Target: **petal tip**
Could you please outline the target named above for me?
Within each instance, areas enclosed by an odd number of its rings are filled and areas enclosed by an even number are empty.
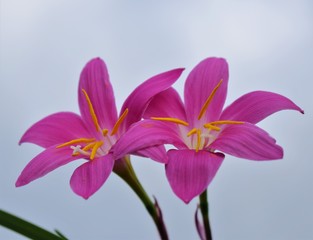
[[[185,204],[189,204],[192,199],[186,198],[180,198]]]
[[[88,200],[90,198],[93,193],[90,193],[92,194],[86,192],[80,191],[78,190],[80,189],[75,188],[71,182],[70,185],[70,186],[73,192],[77,195],[81,197],[85,200]]]
[[[92,196],[90,195],[81,195],[77,194],[80,196],[85,200],[87,200]]]
[[[92,58],[89,62],[89,63],[93,63],[102,62],[100,63],[104,62],[103,59],[102,59],[99,57],[94,57],[96,58]]]
[[[216,62],[218,62],[222,64],[227,64],[227,60],[223,58],[219,57],[207,57],[209,58],[204,58],[206,59],[202,60],[202,62],[211,63],[209,64]]]
[[[27,182],[20,179],[18,179],[15,183],[15,187],[19,187],[23,186],[27,184]]]
[[[28,142],[27,141],[27,139],[25,137],[25,133],[20,139],[18,142],[19,147],[22,143]]]
[[[166,72],[164,73],[174,74],[176,79],[178,79],[181,75],[185,69],[186,68],[175,68],[177,69],[173,69]]]
[[[100,68],[100,69],[104,67],[106,70],[106,65],[104,61],[99,57],[95,57],[97,58],[93,58],[87,62],[83,70],[84,71],[82,72],[87,71],[94,68],[94,67],[99,68]]]
[[[20,144],[27,142],[27,138],[29,130],[27,130],[22,136],[19,140],[18,143],[18,145],[22,145]],[[29,129],[31,129],[30,127]]]

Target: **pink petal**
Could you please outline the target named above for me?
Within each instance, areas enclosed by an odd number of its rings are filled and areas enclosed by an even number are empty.
[[[86,129],[84,124],[81,119],[77,114],[69,112],[59,112],[46,117],[36,123],[27,130],[22,137],[19,144],[26,142],[34,143],[45,148],[58,144],[63,143],[82,136],[86,136],[86,137],[90,135]]]
[[[143,120],[136,123],[131,126],[126,133],[121,136],[114,146],[113,150],[115,159],[118,159],[128,154],[131,154],[149,147],[166,144],[170,144],[177,145],[184,148],[187,148],[180,138],[180,134],[177,125],[170,123],[152,120]]]
[[[70,184],[73,191],[80,196],[87,199],[97,191],[104,183],[109,176],[112,171],[114,163],[113,155],[109,154],[102,157],[96,158],[93,160],[87,162],[75,169],[75,170],[70,180]]]
[[[254,160],[268,160],[281,159],[283,156],[283,150],[269,134],[260,128],[252,124],[248,123],[237,125],[229,125],[220,133],[218,137],[210,146],[210,148],[215,149],[234,156],[247,159]]]
[[[100,126],[102,129],[105,128],[112,129],[117,119],[117,115],[114,94],[109,78],[107,68],[103,60],[99,58],[95,58],[88,62],[81,73],[78,91],[79,106],[83,120],[86,122],[87,126],[91,126],[95,131],[96,129],[90,113],[90,109],[86,100],[86,98],[82,90],[84,89],[87,93],[90,99],[92,104]]]
[[[157,146],[145,148],[141,150],[139,150],[135,153],[132,153],[141,156],[146,157],[158,162],[163,163],[167,163],[167,156],[165,148],[163,145],[159,145],[161,146]]]
[[[69,148],[58,148],[57,149],[55,145],[48,148],[42,152],[30,161],[23,170],[16,182],[16,188],[27,184],[47,174],[55,169],[68,163],[74,160],[81,158],[80,156],[73,157],[72,154],[73,150]]]
[[[184,106],[180,97],[176,90],[172,88],[170,88],[158,94],[152,99],[147,108],[144,115],[144,118],[159,117],[168,117],[177,118],[186,121],[186,115],[185,113]]]
[[[125,101],[120,112],[123,113],[127,107],[129,111],[128,115],[121,125],[121,129],[124,131],[132,124],[140,120],[142,117],[147,105],[153,96],[169,88],[179,77],[184,69],[180,68],[181,69],[176,69],[159,74],[147,80],[136,88],[129,96]]]
[[[188,203],[195,197],[202,193],[208,186],[214,177],[222,162],[224,158],[224,155],[220,153],[215,153],[204,151],[197,151],[186,149],[184,150],[172,150],[168,151],[168,163],[166,166],[166,175],[172,189],[177,196],[186,203]]]
[[[207,58],[198,64],[191,72],[187,78],[185,84],[184,93],[184,97],[186,109],[187,118],[189,123],[194,123],[197,119],[200,113],[202,107],[214,89],[218,84],[222,80],[221,84],[208,107],[203,118],[208,122],[213,121],[219,118],[222,109],[226,98],[228,81],[228,65],[225,59],[219,58]]]
[[[240,97],[224,110],[221,116],[221,119],[246,121],[255,124],[272,114],[278,111],[283,110],[296,110],[302,113],[305,112],[301,109],[289,99],[281,95],[275,93],[262,91],[254,91],[256,92],[251,92]]]

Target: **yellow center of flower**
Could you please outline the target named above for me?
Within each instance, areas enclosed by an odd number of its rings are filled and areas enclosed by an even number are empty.
[[[190,147],[196,150],[196,152],[210,145],[215,138],[216,138],[217,134],[221,129],[221,125],[230,124],[242,124],[245,122],[240,121],[224,120],[215,121],[206,123],[199,127],[192,128],[187,134],[188,138],[192,137],[191,143]],[[202,107],[198,116],[198,120],[201,120],[207,110],[217,91],[222,84],[223,80],[221,80],[212,91],[204,103]],[[166,117],[152,117],[153,120],[165,121],[174,123],[188,127],[189,123],[180,119],[176,118]]]
[[[89,157],[90,160],[93,160],[97,155],[101,156],[107,154],[110,148],[116,140],[111,137],[116,135],[121,124],[126,117],[128,113],[128,108],[126,108],[114,125],[109,135],[108,136],[109,131],[107,128],[101,129],[98,120],[97,116],[95,112],[91,101],[85,89],[81,89],[84,95],[87,102],[90,114],[95,127],[96,131],[100,133],[97,138],[77,138],[59,145],[55,148],[70,147],[73,151],[72,156],[83,155]]]

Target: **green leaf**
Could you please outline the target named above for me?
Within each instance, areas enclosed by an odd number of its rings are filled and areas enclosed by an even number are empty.
[[[58,233],[56,234],[55,234],[35,225],[20,218],[11,214],[0,209],[0,225],[1,225],[11,230],[21,234],[31,239],[36,240],[43,240],[41,239],[50,240],[64,240],[66,239],[59,231],[55,231]]]

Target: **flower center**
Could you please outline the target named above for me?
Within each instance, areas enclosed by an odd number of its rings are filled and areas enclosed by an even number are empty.
[[[231,124],[241,124],[245,123],[241,121],[223,120],[214,121],[206,123],[199,127],[192,128],[187,134],[187,138],[189,138],[189,144],[187,144],[190,148],[195,149],[197,153],[200,150],[208,147],[216,138],[221,129],[220,125]],[[208,108],[217,91],[221,85],[223,80],[221,80],[212,91],[209,96],[206,100],[202,107],[198,116],[198,120],[201,120]],[[174,123],[188,127],[189,123],[180,119],[176,118],[166,117],[150,117],[154,120],[165,121]]]
[[[113,127],[109,135],[109,129],[105,128],[101,130],[98,120],[91,101],[86,91],[83,88],[82,91],[86,99],[91,117],[97,132],[102,133],[96,138],[77,138],[59,145],[55,148],[70,147],[73,151],[72,156],[76,156],[80,155],[87,156],[91,161],[97,156],[102,156],[108,153],[111,147],[117,139],[111,137],[116,135],[118,131],[119,127],[129,112],[127,108],[125,110],[116,122]]]

